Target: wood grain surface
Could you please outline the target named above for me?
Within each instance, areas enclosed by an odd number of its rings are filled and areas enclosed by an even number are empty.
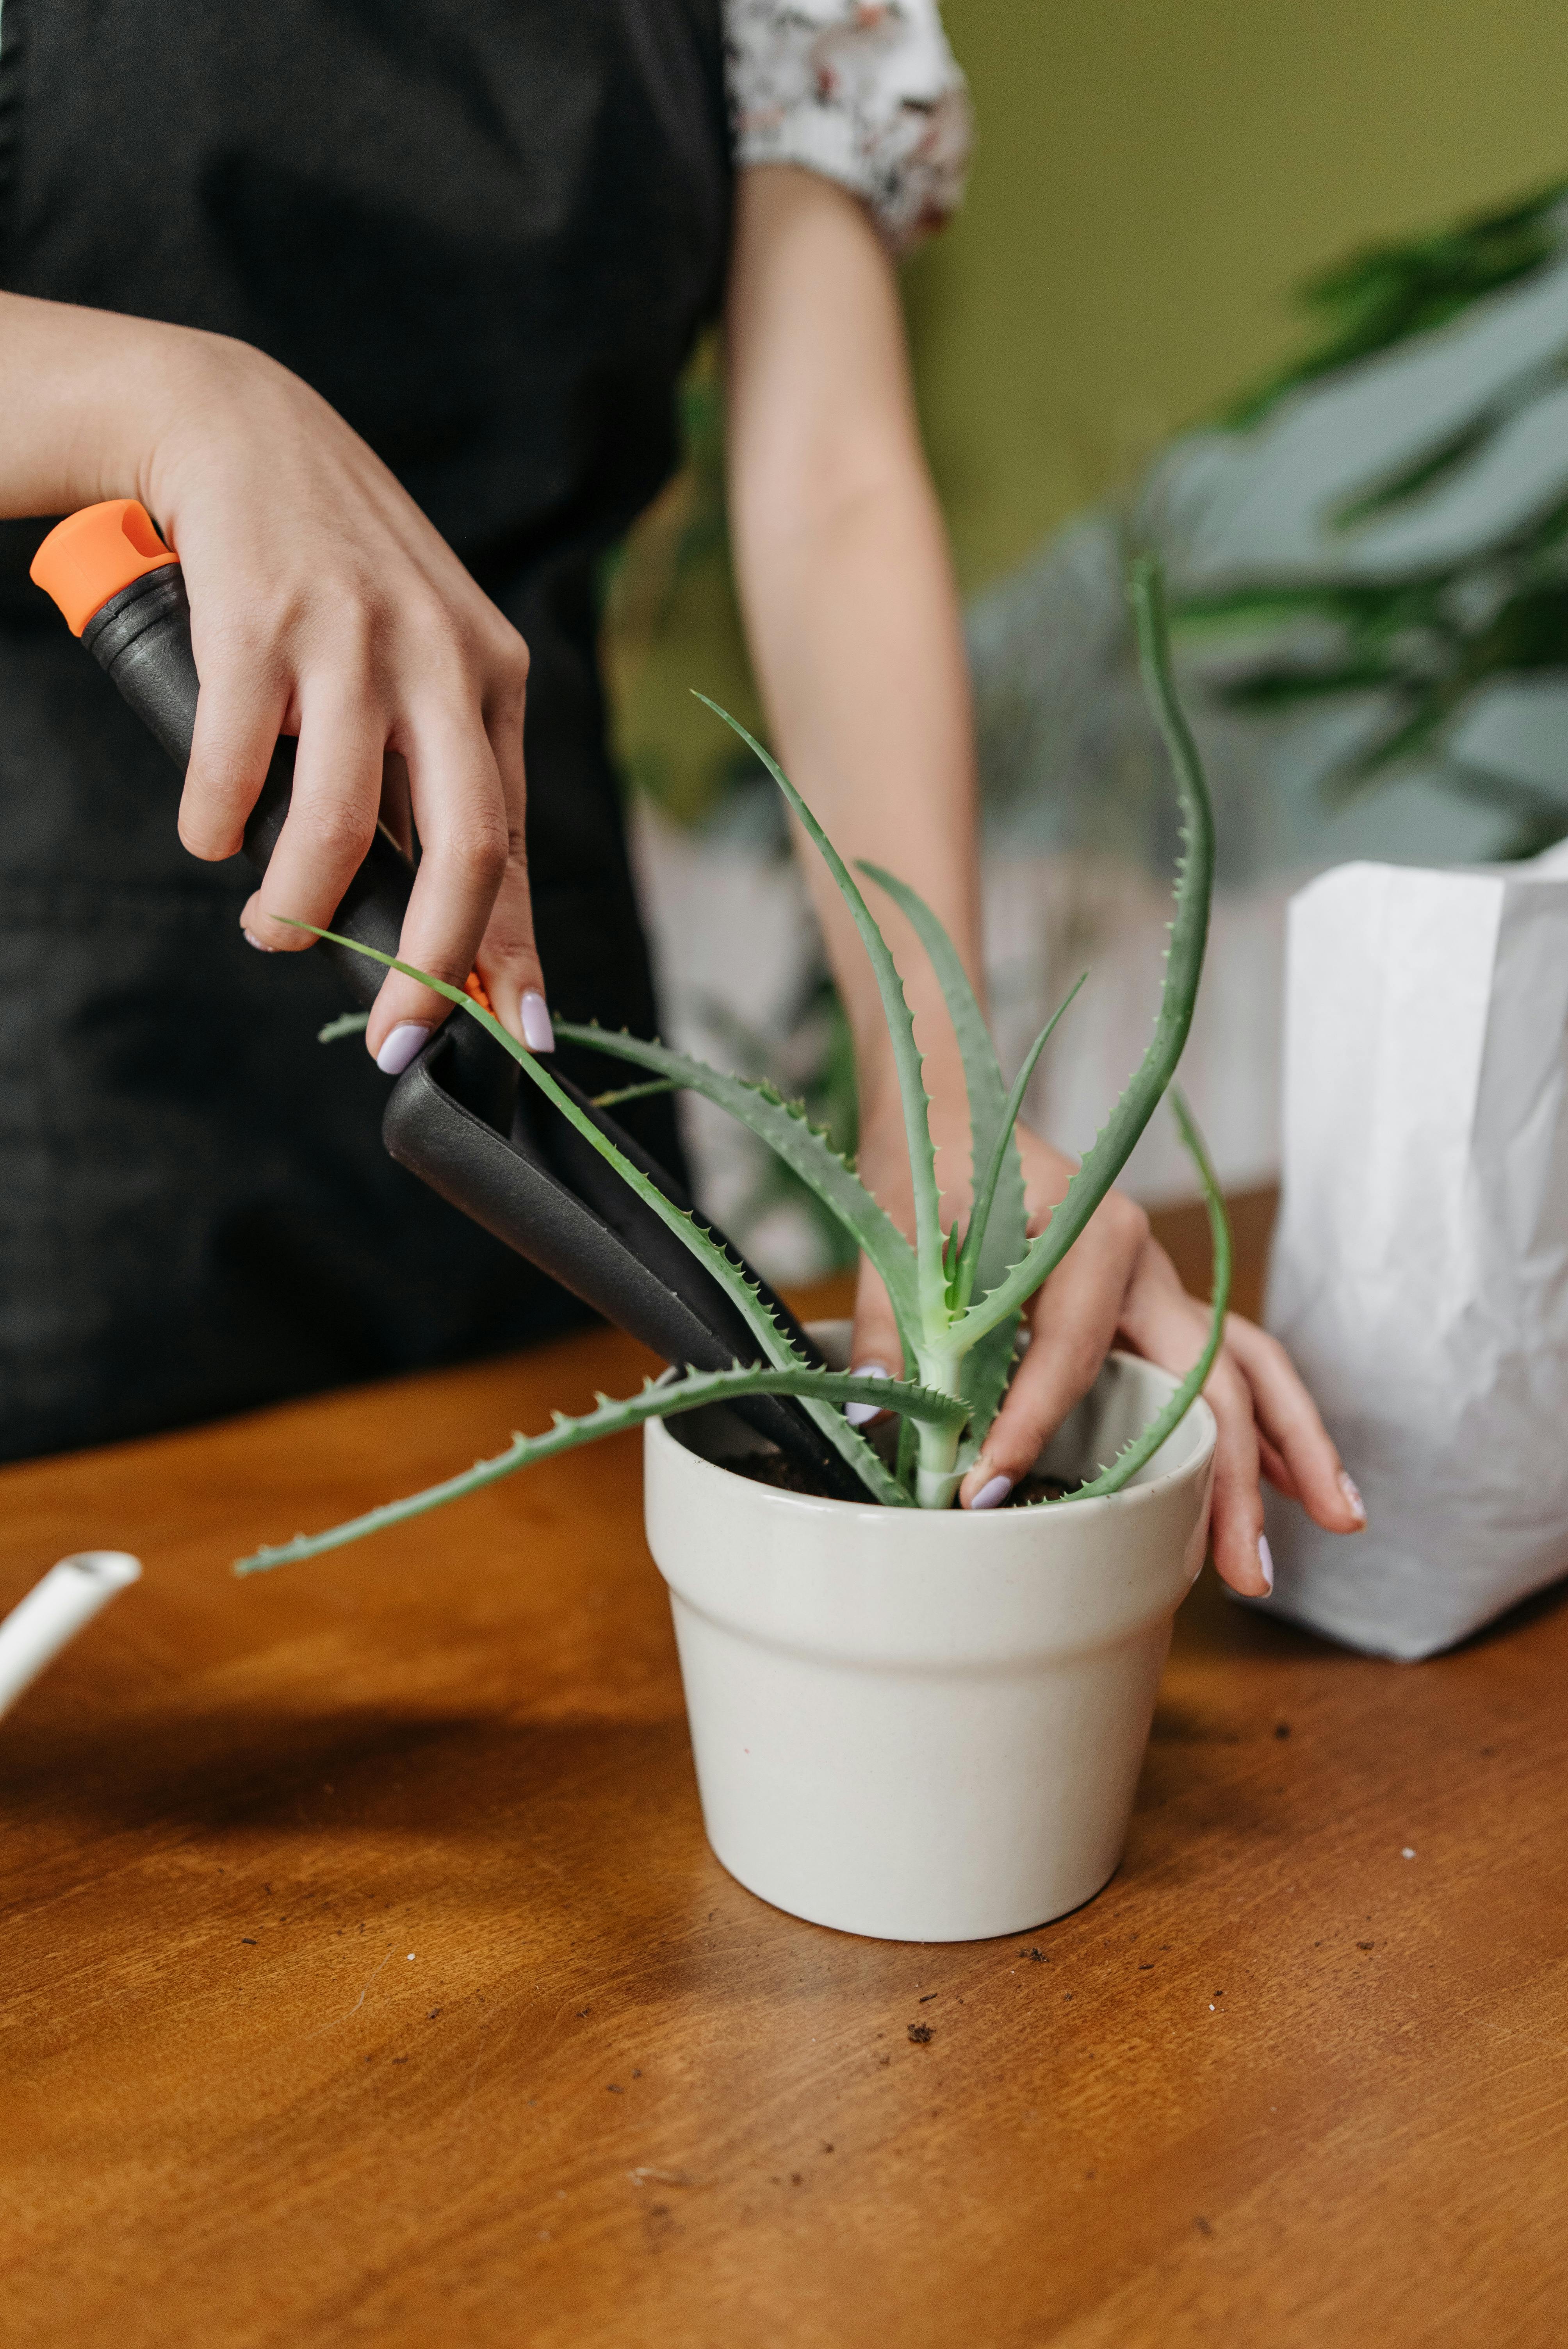
[[[465,2344],[554,2349],[913,2344],[992,2349],[1319,2349],[1367,2343],[1555,2349],[1568,2335],[1567,1605],[1550,1598],[1457,1653],[1414,1669],[1357,1659],[1226,1603],[1207,1576],[1180,1619],[1123,1868],[1086,1909],[1020,1940],[937,1949],[875,1944],[792,1921],[727,1878],[703,1843],[665,1599],[641,1538],[635,1440],[571,1457],[373,1544],[239,1586],[226,1573],[236,1552],[415,1486],[641,1371],[630,1343],[596,1332],[522,1359],[320,1400],[216,1427],[0,1475],[0,1607],[70,1548],[130,1547],[148,1571],[0,1726],[0,2337],[9,2345]],[[1254,1291],[1267,1203],[1240,1218]]]

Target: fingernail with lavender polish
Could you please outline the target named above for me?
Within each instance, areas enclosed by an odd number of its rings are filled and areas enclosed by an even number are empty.
[[[1341,1470],[1338,1481],[1342,1495],[1362,1526],[1367,1524],[1367,1510],[1363,1497],[1348,1472]]]
[[[879,1406],[865,1402],[850,1402],[844,1405],[844,1415],[850,1425],[858,1428],[878,1417]],[[851,1376],[885,1380],[892,1374],[884,1364],[873,1361],[852,1366]]]
[[[532,1052],[551,1053],[556,1048],[553,1029],[544,997],[540,991],[531,989],[524,992],[521,999],[521,1021],[524,1042]]]
[[[1266,1535],[1260,1535],[1258,1544],[1258,1557],[1267,1593],[1272,1596],[1274,1587],[1274,1571],[1270,1547]]]
[[[428,1024],[406,1021],[398,1024],[389,1032],[376,1056],[377,1066],[383,1074],[397,1077],[407,1070],[430,1036],[431,1029]]]
[[[997,1474],[991,1478],[970,1501],[970,1513],[995,1508],[1002,1505],[1012,1491],[1014,1480],[1004,1475]]]
[[[242,934],[245,941],[253,949],[264,954],[271,954],[274,949],[266,944],[258,936],[243,927]]]

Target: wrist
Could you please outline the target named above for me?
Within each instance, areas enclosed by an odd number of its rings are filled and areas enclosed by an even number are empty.
[[[68,324],[57,352],[46,338],[40,360],[47,369],[65,432],[57,455],[62,495],[54,502],[71,507],[117,496],[135,495],[161,522],[168,512],[170,455],[195,425],[210,426],[223,401],[222,351],[244,348],[196,329],[108,312],[64,312]]]
[[[209,452],[238,454],[236,444],[255,437],[244,418],[269,374],[284,375],[265,355],[233,338],[192,329],[158,326],[136,352],[137,387],[128,412],[135,445],[125,453],[135,470],[139,496],[160,519],[174,523],[183,489],[193,472],[200,472]]]

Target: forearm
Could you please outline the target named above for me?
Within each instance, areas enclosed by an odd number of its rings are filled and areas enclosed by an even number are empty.
[[[861,857],[883,865],[915,888],[944,921],[978,988],[980,950],[969,705],[960,633],[937,517],[919,481],[893,482],[771,544],[748,593],[754,659],[779,757],[852,870]],[[805,867],[869,1088],[890,1078],[883,1017],[867,957],[830,875],[811,850]],[[935,1080],[951,1050],[937,989],[922,949],[886,896],[861,876],[876,917],[893,947]]]
[[[793,172],[756,171],[743,179],[730,316],[732,523],[738,587],[769,721],[782,761],[848,861],[866,856],[901,875],[934,907],[979,984],[980,945],[971,715],[960,618],[944,529],[919,443],[892,273],[859,207],[837,190]],[[884,1025],[867,960],[829,877],[812,855],[807,870],[856,1040],[864,1100],[873,1107],[892,1080]],[[951,1035],[923,953],[885,897],[867,892],[903,972],[934,1092],[954,1091]]]

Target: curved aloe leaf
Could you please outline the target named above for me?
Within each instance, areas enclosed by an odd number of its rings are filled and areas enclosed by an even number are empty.
[[[1198,1169],[1209,1216],[1213,1257],[1211,1326],[1204,1350],[1157,1417],[1120,1452],[1099,1477],[1054,1500],[1028,1505],[1036,1506],[1059,1506],[1070,1502],[1104,1496],[1120,1490],[1176,1429],[1204,1385],[1222,1340],[1232,1278],[1232,1240],[1222,1193],[1200,1132],[1180,1089],[1172,1089],[1171,1099],[1183,1141]]]
[[[812,1190],[866,1253],[885,1283],[910,1360],[920,1323],[914,1254],[901,1232],[799,1104],[789,1102],[770,1085],[720,1073],[703,1062],[667,1047],[591,1025],[557,1020],[556,1035],[655,1071],[676,1086],[690,1088],[725,1110],[765,1143]]]
[[[980,1212],[983,1180],[998,1148],[1001,1153],[991,1198],[998,1227],[995,1278],[1012,1262],[1027,1237],[1022,1171],[1010,1121],[1006,1114],[1006,1088],[985,1019],[961,959],[939,917],[913,887],[873,862],[858,860],[858,869],[891,896],[912,924],[931,962],[950,1015],[964,1069],[970,1117],[972,1173],[975,1204],[965,1236],[965,1250],[985,1233],[985,1218]]]
[[[1170,753],[1177,781],[1182,817],[1182,842],[1164,986],[1153,1037],[1144,1059],[1041,1233],[1009,1273],[962,1318],[956,1332],[979,1337],[1016,1310],[1065,1257],[1113,1184],[1171,1081],[1186,1041],[1202,972],[1212,885],[1214,846],[1212,812],[1200,760],[1175,692],[1161,567],[1152,556],[1135,562],[1130,581],[1144,684]]]
[[[234,1564],[234,1572],[243,1577],[304,1559],[383,1530],[487,1486],[521,1469],[593,1441],[634,1428],[647,1420],[760,1394],[781,1394],[820,1402],[840,1413],[845,1402],[866,1402],[938,1423],[951,1423],[955,1409],[954,1399],[913,1385],[850,1372],[737,1369],[647,1381],[640,1396],[617,1401],[598,1395],[593,1412],[575,1418],[556,1413],[552,1431],[532,1438],[516,1433],[507,1450],[414,1495],[382,1506],[322,1533],[263,1547]]]
[[[990,1219],[991,1200],[1006,1155],[1017,1162],[1015,1130],[1025,1093],[1044,1047],[1085,980],[1081,977],[1031,1046],[1006,1099],[991,1164],[982,1179],[970,1232],[958,1263],[954,1291],[959,1309],[966,1307],[988,1258],[984,1247],[971,1253],[970,1241],[977,1228],[985,1234],[995,1228]],[[1020,1310],[1015,1310],[983,1336],[965,1358],[959,1382],[971,1406],[971,1422],[960,1449],[958,1466],[965,1474],[979,1454],[1000,1405],[1013,1370]],[[1026,1216],[1014,1248],[1027,1246]]]
[[[985,1230],[1006,1158],[1010,1158],[1015,1167],[1019,1164],[1015,1131],[1026,1090],[1044,1048],[1088,978],[1082,974],[1046,1024],[1028,1050],[1006,1101],[992,1159],[979,1183],[970,1230],[965,1239],[958,1268],[960,1304],[966,1304],[973,1292],[979,1266],[985,1261],[980,1237]]]
[[[969,1289],[959,1294],[965,1306],[976,1278],[987,1288],[1002,1278],[1027,1245],[1026,1212],[1021,1166],[1006,1105],[1006,1089],[985,1019],[961,958],[938,916],[912,886],[875,863],[861,860],[858,868],[892,898],[915,929],[942,988],[964,1067],[970,1120],[974,1201],[960,1263],[968,1258]],[[973,1413],[969,1442],[978,1445],[994,1419],[1011,1371],[1016,1319],[1014,1315],[985,1334],[966,1352],[959,1380]],[[983,1204],[985,1182],[994,1162],[996,1168],[988,1206]]]
[[[725,722],[753,750],[774,779],[823,859],[854,921],[873,968],[895,1058],[913,1187],[918,1290],[923,1330],[931,1340],[943,1336],[946,1324],[946,1285],[942,1261],[943,1240],[926,1095],[912,1017],[894,960],[857,885],[819,822],[777,761],[742,724],[704,694],[694,696]]]
[[[443,997],[477,1021],[503,1047],[534,1084],[717,1279],[741,1313],[768,1362],[775,1368],[810,1374],[811,1369],[774,1319],[754,1286],[689,1212],[678,1209],[630,1162],[555,1082],[538,1057],[515,1040],[492,1013],[478,1005],[465,991],[397,957],[316,926],[291,920],[290,924],[402,973]],[[907,1506],[907,1497],[872,1449],[836,1408],[803,1393],[801,1402],[820,1429],[878,1499],[893,1506]]]

